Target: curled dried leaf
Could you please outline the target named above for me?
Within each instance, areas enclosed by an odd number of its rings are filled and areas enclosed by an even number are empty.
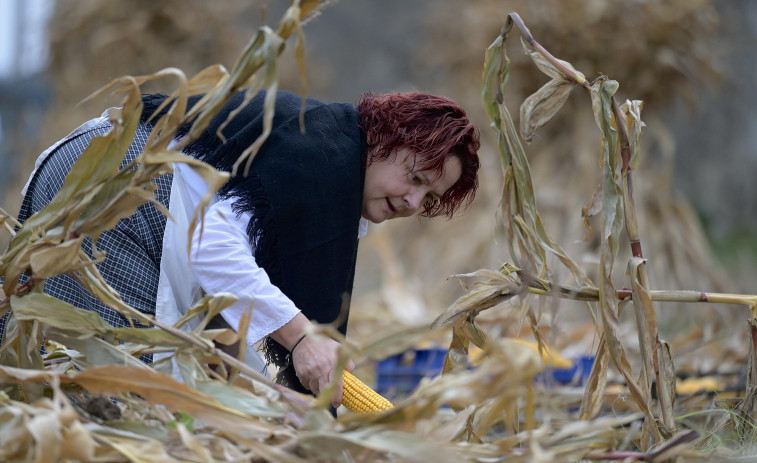
[[[522,104],[520,110],[520,125],[521,133],[526,142],[531,142],[536,131],[550,121],[565,103],[575,85],[572,83],[563,79],[552,79],[533,94],[528,97]]]
[[[69,271],[73,263],[79,261],[79,255],[84,236],[81,236],[75,239],[67,240],[55,246],[47,247],[43,247],[37,251],[31,253],[30,260],[30,265],[33,277],[43,279],[53,277]]]
[[[586,80],[585,75],[573,67],[569,62],[552,57],[554,62],[549,60],[539,51],[532,48],[525,40],[520,39],[524,49],[539,69],[548,76],[553,79],[569,81],[574,83],[583,84]],[[559,65],[559,69],[555,64]]]
[[[455,275],[455,277],[468,292],[457,300],[447,309],[435,319],[431,325],[432,329],[449,325],[464,316],[477,313],[492,307],[513,297],[527,290],[527,286],[523,284],[515,273],[505,274],[490,269],[484,269],[468,274]]]
[[[638,166],[639,158],[639,140],[642,129],[646,125],[641,119],[640,114],[644,103],[640,100],[628,100],[620,107],[621,113],[626,116],[627,131],[629,135],[629,141],[631,152],[631,156],[629,164],[630,169],[634,169]]]
[[[587,235],[585,236],[584,241],[588,241],[592,234],[592,230],[589,221],[590,219],[600,213],[602,210],[603,203],[597,199],[602,198],[602,186],[600,184],[587,205],[583,207],[581,213],[584,226],[587,231]]]

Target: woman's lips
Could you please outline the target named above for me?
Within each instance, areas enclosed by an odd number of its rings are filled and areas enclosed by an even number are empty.
[[[396,209],[394,208],[392,204],[388,198],[386,198],[386,201],[389,209],[392,213],[396,213]]]

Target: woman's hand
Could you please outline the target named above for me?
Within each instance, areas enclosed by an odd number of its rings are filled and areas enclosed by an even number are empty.
[[[324,390],[333,379],[338,357],[338,350],[341,345],[332,339],[313,335],[306,335],[295,347],[291,353],[294,368],[298,378],[304,387],[308,389],[317,396]],[[342,403],[343,395],[343,386],[341,378],[337,378],[337,388],[331,404],[336,408]],[[344,369],[351,372],[354,368],[354,363],[349,359]]]
[[[291,357],[296,374],[302,385],[316,395],[320,394],[327,386],[332,379],[337,364],[339,343],[330,338],[309,334],[313,324],[301,313],[299,313],[283,326],[270,334],[272,338],[291,352]],[[337,389],[331,404],[336,408],[341,404],[343,393],[342,380],[340,376],[337,385]],[[355,364],[349,359],[344,369],[352,372]]]

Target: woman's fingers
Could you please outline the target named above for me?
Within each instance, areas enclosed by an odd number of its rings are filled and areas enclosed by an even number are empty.
[[[337,387],[334,396],[332,400],[332,405],[334,408],[338,408],[341,404],[343,400],[343,382],[342,378],[338,378]]]
[[[319,338],[315,336],[307,336],[300,343],[292,355],[295,371],[300,382],[314,394],[318,395],[327,388],[332,380],[338,359],[338,351],[341,346],[338,342],[328,338]],[[337,378],[338,382],[336,391],[331,404],[337,407],[341,404],[343,395],[343,387],[341,378]],[[349,359],[344,369],[351,372],[354,368],[354,363]]]

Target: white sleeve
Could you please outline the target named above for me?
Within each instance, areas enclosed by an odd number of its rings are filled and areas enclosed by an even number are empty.
[[[231,208],[233,199],[227,199],[219,202],[210,207],[205,215],[205,223],[201,229],[199,222],[194,232],[190,260],[190,266],[200,285],[207,294],[215,294],[219,292],[230,292],[238,297],[238,301],[222,312],[223,317],[232,327],[236,329],[244,312],[251,306],[253,307],[252,317],[247,336],[248,344],[253,344],[290,321],[299,311],[291,300],[283,294],[279,288],[272,284],[265,270],[259,267],[255,261],[246,231],[250,217],[250,213],[244,213],[238,218]]]

